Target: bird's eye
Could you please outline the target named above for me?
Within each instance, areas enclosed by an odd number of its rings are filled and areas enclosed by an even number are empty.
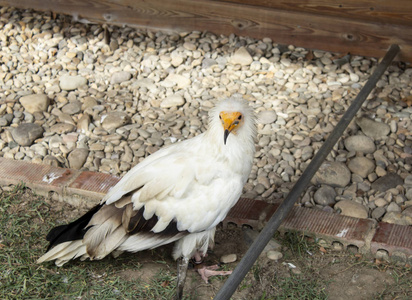
[[[242,115],[239,115],[238,120],[241,120],[242,119]]]
[[[219,115],[219,119],[222,119],[221,115]]]

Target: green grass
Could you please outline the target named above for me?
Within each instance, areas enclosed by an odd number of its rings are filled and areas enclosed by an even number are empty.
[[[309,239],[300,233],[296,232],[289,232],[283,235],[276,234],[275,239],[281,242],[284,249],[289,249],[281,252],[285,255],[282,261],[291,262],[301,270],[301,274],[294,274],[289,271],[278,271],[285,268],[280,267],[271,271],[267,269],[265,271],[265,266],[258,263],[255,264],[252,269],[253,278],[257,283],[261,282],[266,286],[263,291],[257,292],[258,296],[253,299],[266,300],[301,299],[304,300],[322,300],[329,299],[326,290],[329,280],[325,280],[316,274],[320,271],[309,263],[312,254],[319,250],[319,246],[313,241]],[[263,276],[271,276],[265,279]]]
[[[299,232],[291,231],[292,232],[287,232],[280,238],[282,245],[290,250],[293,257],[304,258],[309,256],[314,252],[319,250],[319,245],[315,243],[315,241],[311,239]]]
[[[325,289],[325,284],[321,282],[316,278],[307,276],[295,275],[290,276],[292,277],[275,278],[274,287],[278,291],[278,295],[274,298],[279,300],[288,299],[324,300],[329,299]],[[263,299],[269,299],[268,297]]]
[[[11,191],[3,192],[0,197],[0,299],[171,299],[175,291],[176,272],[173,266],[163,268],[147,283],[140,279],[132,280],[127,280],[118,275],[124,270],[137,270],[142,267],[132,255],[123,255],[116,259],[109,258],[95,262],[74,261],[60,268],[51,263],[36,264],[36,260],[43,254],[47,244],[45,237],[47,233],[56,223],[57,217],[64,218],[64,211],[55,211],[42,197],[35,195],[23,186],[18,186]]]

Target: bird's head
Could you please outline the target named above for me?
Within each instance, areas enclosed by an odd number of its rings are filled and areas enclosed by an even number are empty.
[[[219,132],[223,132],[223,138],[224,145],[230,142],[229,136],[232,135],[236,136],[243,140],[253,140],[256,134],[255,117],[253,110],[246,100],[235,98],[229,98],[218,103],[210,112],[210,127],[214,128],[218,131],[212,130],[216,134]],[[218,140],[222,138],[221,136],[217,136]]]
[[[219,118],[222,124],[224,131],[224,144],[226,144],[227,139],[230,133],[232,133],[236,134],[237,129],[243,125],[243,116],[241,112],[239,112],[221,111],[219,114]]]

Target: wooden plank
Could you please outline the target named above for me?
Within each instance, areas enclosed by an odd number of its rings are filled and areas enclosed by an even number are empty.
[[[383,0],[348,0],[342,1],[320,0],[275,0],[218,0],[222,2],[229,2],[233,4],[237,4],[257,6],[288,11],[304,12],[305,13],[327,15],[333,17],[362,20],[377,23],[387,23],[412,26],[412,0],[395,0],[391,1]]]
[[[205,30],[218,34],[227,34],[234,33],[241,36],[248,36],[256,38],[270,37],[274,42],[284,44],[291,44],[308,48],[376,57],[382,57],[391,44],[399,44],[401,48],[400,60],[412,62],[412,27],[404,24],[379,23],[333,16],[326,14],[317,14],[296,10],[288,10],[241,4],[236,4],[226,1],[194,0],[150,0],[52,0],[48,1],[38,0],[0,0],[0,5],[9,5],[46,11],[52,10],[59,13],[74,15],[96,22],[106,22],[120,25],[124,24],[152,29],[173,30],[180,31]]]

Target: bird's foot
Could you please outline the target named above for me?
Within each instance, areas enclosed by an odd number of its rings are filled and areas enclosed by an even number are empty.
[[[207,283],[209,282],[208,279],[209,277],[214,276],[219,276],[217,275],[224,276],[231,275],[232,271],[215,271],[220,267],[217,265],[213,265],[207,267],[205,266],[197,269],[197,271],[201,276],[203,280]]]

